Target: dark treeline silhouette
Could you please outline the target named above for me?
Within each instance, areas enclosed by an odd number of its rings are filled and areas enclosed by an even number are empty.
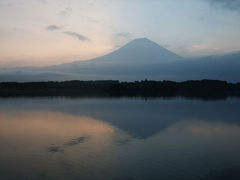
[[[225,81],[213,80],[199,80],[179,82],[169,81],[149,81],[149,80],[129,82],[111,81],[113,80],[103,81],[83,81],[73,80],[75,81],[51,82],[27,82],[23,83],[15,82],[4,82],[0,83],[0,97],[23,96],[101,96],[120,97],[124,96],[133,97],[173,97],[180,96],[190,98],[215,99],[221,99],[226,98],[230,96],[240,97],[240,83],[229,83]]]

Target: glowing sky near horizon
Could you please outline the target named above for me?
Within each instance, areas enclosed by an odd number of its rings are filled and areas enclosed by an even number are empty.
[[[0,0],[0,67],[35,66],[40,66],[58,64],[80,60],[84,60],[103,55],[123,45],[129,41],[136,38],[146,37],[154,41],[172,51],[184,57],[194,57],[240,51],[240,0],[128,0]]]

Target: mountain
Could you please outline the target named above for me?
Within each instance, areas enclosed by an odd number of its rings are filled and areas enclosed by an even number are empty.
[[[77,61],[70,63],[63,64],[58,66],[50,67],[57,70],[61,69],[61,72],[94,72],[100,72],[104,71],[105,73],[108,71],[112,72],[112,71],[116,72],[115,68],[120,69],[118,68],[123,68],[127,69],[131,67],[138,66],[142,66],[155,65],[160,63],[169,62],[173,62],[178,61],[183,59],[183,58],[168,50],[162,47],[156,43],[146,38],[142,38],[140,39],[136,39],[130,42],[124,46],[106,55],[100,57],[85,61]]]
[[[47,68],[52,72],[70,73],[75,76],[77,74],[81,74],[81,79],[85,79],[89,80],[94,79],[111,79],[130,80],[143,79],[147,78],[150,71],[155,68],[167,63],[181,61],[185,59],[182,57],[162,47],[156,43],[146,38],[142,38],[140,39],[136,39],[130,42],[124,46],[106,55],[100,57],[85,61],[77,61]]]
[[[133,63],[142,63],[146,64],[153,63],[165,62],[179,60],[183,57],[179,56],[162,47],[156,43],[146,38],[142,38],[140,39],[135,39],[119,49],[111,53],[101,57],[97,58],[91,60],[91,62],[96,62],[100,63],[102,62],[107,63],[105,62],[121,64],[122,63],[126,64]],[[78,61],[73,64],[80,63],[82,63]]]
[[[31,67],[19,68],[0,70],[0,81],[29,81],[68,80],[78,79],[81,80],[107,80],[105,79],[130,81],[146,79],[159,80],[170,80],[179,81],[193,79],[215,79],[231,81],[240,81],[240,74],[239,70],[240,66],[240,53],[235,53],[218,56],[211,56],[194,59],[186,59],[162,47],[156,43],[146,38],[139,39],[136,39],[128,43],[124,46],[106,55],[86,61],[76,61],[71,63],[67,63],[55,66],[37,68]]]

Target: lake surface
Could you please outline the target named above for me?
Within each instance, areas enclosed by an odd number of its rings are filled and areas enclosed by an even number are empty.
[[[60,180],[97,179],[111,179],[115,180],[130,179],[196,180],[223,180],[240,179],[240,99],[232,98],[225,100],[212,101],[188,100],[180,98],[170,99],[111,98],[1,98],[0,103],[0,180],[18,179],[23,180],[39,179],[48,180],[56,179]]]

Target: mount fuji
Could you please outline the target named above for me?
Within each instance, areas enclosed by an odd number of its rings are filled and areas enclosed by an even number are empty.
[[[240,74],[239,70],[240,66],[240,53],[235,53],[219,56],[211,56],[188,60],[174,53],[152,41],[146,38],[139,39],[136,39],[128,43],[122,47],[106,55],[89,60],[72,62],[54,66],[42,67],[30,67],[6,69],[0,69],[0,81],[47,81],[80,80],[113,80],[130,81],[147,79],[158,80],[173,80],[177,81],[193,79],[215,79],[231,81],[239,81]]]

